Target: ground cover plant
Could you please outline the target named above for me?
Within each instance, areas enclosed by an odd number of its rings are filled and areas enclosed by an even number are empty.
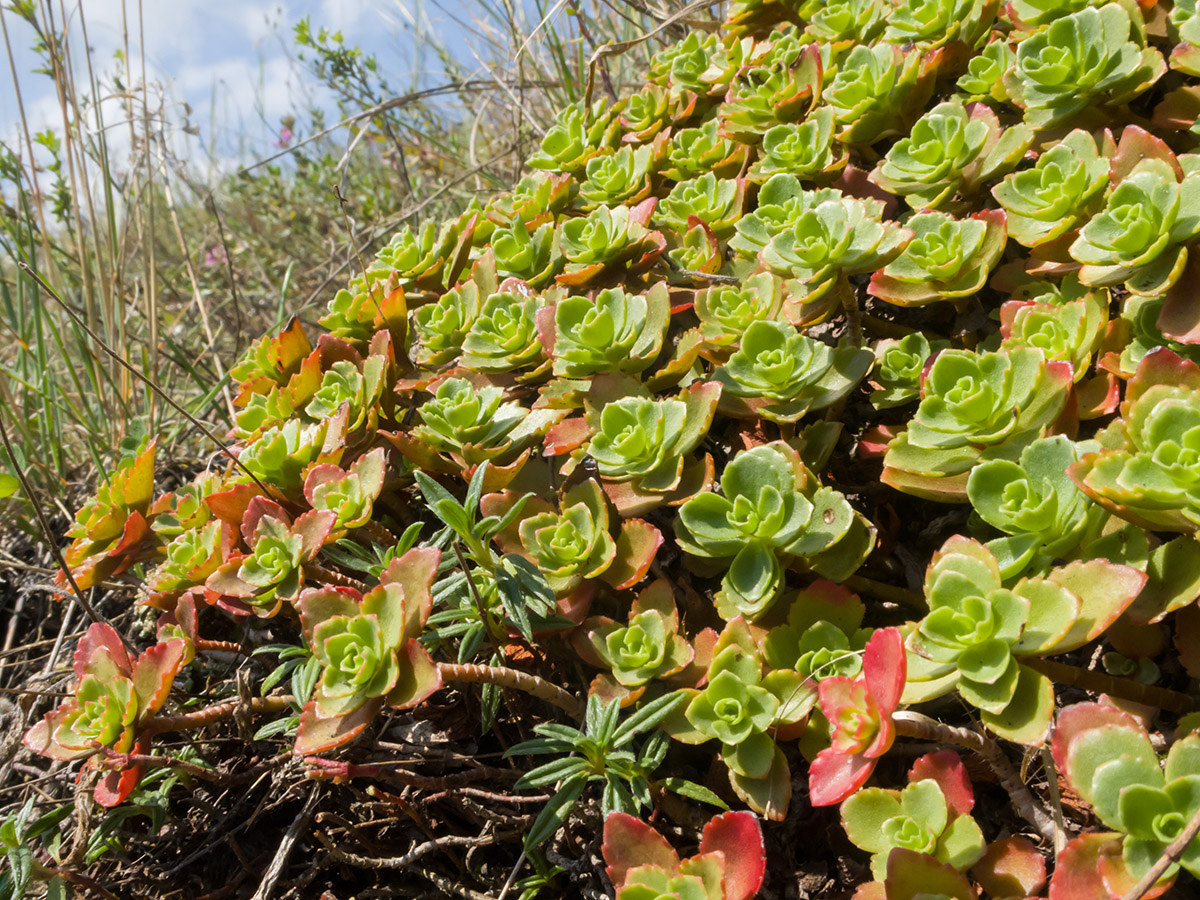
[[[635,43],[671,34],[634,93],[617,91],[605,66],[623,47],[601,47],[584,69],[584,96],[561,109],[510,188],[398,233],[331,296],[319,330],[294,320],[262,336],[233,366],[235,417],[203,472],[187,483],[159,484],[153,435],[134,442],[70,525],[56,588],[92,620],[75,647],[73,671],[29,696],[9,754],[30,778],[79,773],[74,799],[35,818],[29,802],[0,825],[11,893],[99,891],[166,835],[201,834],[243,785],[269,783],[305,797],[260,856],[277,873],[291,867],[293,895],[681,898],[818,897],[1093,900],[1191,894],[1200,875],[1200,614],[1200,332],[1193,286],[1200,270],[1198,11],[1182,3],[736,0],[711,19],[690,7]],[[137,585],[141,630],[115,628],[88,598],[110,583]],[[378,874],[420,872],[419,888],[388,888]],[[237,892],[210,874],[205,890]]]

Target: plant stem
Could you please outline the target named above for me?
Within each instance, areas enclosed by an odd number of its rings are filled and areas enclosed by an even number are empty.
[[[1010,796],[1018,813],[1049,843],[1056,839],[1056,828],[1052,817],[1042,806],[1022,780],[998,745],[988,737],[971,729],[946,725],[925,715],[908,710],[897,712],[892,716],[897,736],[956,745],[972,751],[984,758]]]
[[[370,540],[379,545],[385,547],[393,547],[399,541],[391,531],[381,524],[373,520],[369,520],[358,529],[363,532]]]
[[[149,736],[165,732],[193,730],[201,728],[231,717],[241,709],[247,708],[241,701],[235,700],[217,704],[187,713],[171,716],[160,716],[150,720],[142,734]],[[288,709],[294,698],[288,694],[250,699],[247,710],[252,714],[270,714]]]
[[[305,562],[303,567],[306,578],[311,578],[329,585],[352,588],[364,594],[370,590],[370,586],[362,581],[327,568],[313,561]]]
[[[444,682],[491,684],[523,691],[558,707],[578,719],[583,719],[584,705],[579,699],[551,682],[527,673],[505,667],[470,664],[437,663],[438,670]]]
[[[1020,663],[1044,675],[1057,684],[1067,684],[1095,693],[1105,693],[1119,698],[1181,714],[1185,714],[1200,709],[1197,699],[1187,694],[1153,685],[1149,685],[1064,663],[1037,657],[1020,657]]]
[[[197,652],[227,652],[240,654],[246,656],[250,655],[238,642],[200,639],[194,642],[194,647]]]

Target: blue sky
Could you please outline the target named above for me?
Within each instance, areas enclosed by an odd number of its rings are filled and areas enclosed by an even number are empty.
[[[301,17],[309,15],[314,29],[322,25],[345,32],[346,41],[376,55],[396,92],[409,89],[414,71],[436,80],[437,59],[414,60],[412,24],[419,21],[451,47],[464,66],[477,65],[472,49],[486,53],[454,19],[470,18],[472,0],[448,0],[440,5],[422,0],[141,0],[147,82],[163,85],[166,116],[175,151],[203,168],[206,147],[214,147],[221,165],[269,152],[283,115],[303,111],[315,103],[330,111],[329,122],[336,121],[330,97],[317,91],[293,61],[292,28]],[[139,0],[75,0],[67,3],[75,43],[83,46],[78,8],[82,8],[94,65],[106,72],[125,66],[113,56],[122,44],[122,10],[130,23],[131,65],[135,82],[140,80],[141,55],[136,34]],[[34,32],[11,13],[5,13],[27,118],[35,130],[62,124],[50,78],[32,72],[39,62],[30,48]],[[18,106],[7,71],[0,76],[0,138],[10,143],[17,135]],[[191,107],[190,122],[201,130],[198,140],[183,135],[179,127],[185,119],[185,103]],[[110,96],[104,102],[106,122],[120,120],[120,102]],[[129,129],[116,126],[109,131],[118,153]]]

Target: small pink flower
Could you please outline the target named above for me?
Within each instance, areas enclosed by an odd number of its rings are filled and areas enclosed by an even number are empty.
[[[228,262],[228,257],[224,246],[219,244],[211,247],[207,250],[204,261],[205,267],[213,267],[222,265]]]
[[[281,149],[286,148],[294,138],[294,134],[290,128],[283,126],[280,130],[279,135],[277,140],[272,142],[274,147]]]

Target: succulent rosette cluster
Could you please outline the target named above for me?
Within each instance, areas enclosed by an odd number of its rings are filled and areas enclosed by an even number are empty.
[[[55,760],[96,759],[105,803],[129,795],[150,735],[203,719],[162,714],[172,677],[188,687],[232,653],[279,656],[227,715],[280,714],[254,740],[287,742],[326,778],[380,777],[379,728],[436,728],[457,741],[466,714],[523,756],[568,753],[525,774],[516,789],[555,790],[526,833],[527,899],[554,878],[540,845],[580,846],[590,806],[696,819],[681,803],[743,804],[772,822],[793,822],[792,785],[817,807],[834,805],[875,880],[859,887],[857,900],[1038,896],[1055,836],[1039,812],[1042,781],[1019,784],[1006,763],[1051,741],[1059,771],[1105,830],[1072,835],[1051,876],[1052,900],[1121,898],[1194,816],[1194,719],[1184,717],[1162,764],[1147,733],[1191,712],[1200,584],[1200,259],[1200,154],[1195,153],[1200,37],[1196,4],[1077,0],[733,0],[718,23],[699,10],[597,54],[581,100],[553,114],[513,189],[400,229],[330,301],[317,339],[296,321],[254,343],[235,366],[227,452],[174,491],[155,487],[156,442],[131,440],[69,527],[65,561],[81,591],[141,581],[160,641],[138,657],[112,632],[93,625],[80,643],[70,697],[26,735],[26,746]],[[757,821],[739,812],[710,822],[696,855],[684,859],[634,819],[609,816],[604,851],[618,900],[747,900],[765,883]],[[911,740],[975,750],[1014,808],[975,823],[963,762],[944,750],[919,760],[905,785],[889,761]],[[1131,706],[1060,709],[1067,687]],[[1197,873],[1190,844],[1154,890]],[[458,751],[418,777],[455,779]],[[624,65],[661,39],[642,80]],[[1022,827],[1021,816],[1045,839],[1040,849],[1013,835]],[[516,715],[540,738],[507,741]],[[443,683],[458,682],[444,704],[426,702]],[[545,702],[578,722],[546,721]]]

